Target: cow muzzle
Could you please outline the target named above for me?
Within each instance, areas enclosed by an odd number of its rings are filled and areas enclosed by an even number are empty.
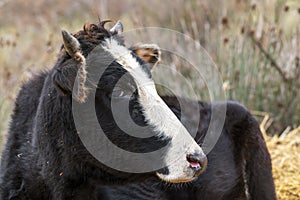
[[[185,150],[185,154],[177,154],[179,155],[176,160],[170,164],[166,167],[162,169],[157,172],[157,176],[161,179],[167,182],[173,183],[177,183],[188,182],[193,180],[199,176],[200,174],[204,172],[207,166],[208,161],[206,156],[200,147],[195,142],[192,146],[195,148],[190,148],[186,152]]]

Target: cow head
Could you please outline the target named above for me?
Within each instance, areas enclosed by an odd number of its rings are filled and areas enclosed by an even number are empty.
[[[96,59],[109,59],[112,61],[106,66],[96,66],[106,68],[96,84],[95,107],[98,120],[107,137],[117,146],[128,151],[138,153],[146,153],[156,149],[162,148],[168,144],[171,148],[177,145],[180,146],[174,154],[178,154],[175,160],[171,161],[165,157],[159,158],[165,167],[155,173],[163,180],[170,182],[184,182],[193,180],[196,177],[204,170],[207,164],[206,156],[181,123],[160,97],[157,93],[154,82],[151,77],[150,69],[160,60],[160,52],[157,45],[136,45],[131,48],[126,47],[121,36],[123,29],[122,23],[119,20],[112,29],[108,30],[104,28],[105,21],[97,25],[91,24],[85,25],[82,30],[72,35],[66,31],[62,31],[64,44],[60,60],[55,68],[56,71],[53,76],[53,80],[59,93],[63,95],[72,95],[74,99],[81,103],[85,102],[89,95],[89,87],[87,87],[88,74],[86,68],[86,63],[89,56],[95,48],[100,47],[100,51],[103,51],[105,56]],[[139,127],[143,127],[140,132],[135,130],[137,135],[132,136],[130,133],[135,131],[128,124],[132,124],[132,122]],[[127,111],[130,117],[120,117],[117,121],[113,112],[119,112],[124,113]],[[185,141],[175,141],[175,136],[179,134],[185,135]],[[79,79],[74,86],[76,75]],[[152,135],[146,138],[142,135]]]

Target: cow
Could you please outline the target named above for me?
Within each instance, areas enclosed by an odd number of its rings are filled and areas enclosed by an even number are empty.
[[[149,70],[151,63],[148,64],[133,53],[136,49],[132,50],[126,47],[122,36],[123,26],[119,20],[110,30],[103,26],[109,21],[103,21],[98,24],[85,24],[82,30],[72,34],[64,30],[62,32],[63,44],[57,61],[53,68],[39,74],[22,86],[16,100],[10,124],[6,143],[2,153],[0,171],[0,199],[37,200],[45,199],[64,200],[75,199],[79,200],[95,198],[95,188],[100,185],[114,185],[144,181],[148,178],[155,177],[170,183],[178,183],[191,181],[204,171],[207,165],[207,158],[200,147],[189,134],[187,130],[156,92],[155,86]],[[143,157],[142,162],[137,162],[132,165],[138,172],[130,171],[130,165],[118,168],[111,167],[97,158],[87,146],[82,137],[88,138],[91,143],[98,141],[96,137],[98,129],[82,123],[82,121],[89,122],[89,118],[84,118],[88,112],[74,113],[75,108],[87,105],[87,102],[92,102],[97,122],[100,126],[103,134],[116,146],[134,154],[147,153],[156,149],[167,148],[160,158],[153,158],[160,167],[154,170],[143,171],[144,163],[151,163],[152,157]],[[117,122],[113,106],[115,102],[127,102],[129,117],[120,119],[124,126],[133,122],[143,129],[146,135],[152,135],[146,138],[129,135],[128,130],[123,130]],[[114,160],[115,156],[121,159],[120,155],[105,151],[106,146],[99,149],[106,153],[109,160]],[[95,78],[94,71],[101,70],[102,75]],[[75,120],[76,116],[80,119],[76,124]],[[124,80],[120,86],[120,79]]]
[[[212,106],[218,109],[222,104],[226,104],[226,117],[224,126],[221,135],[213,149],[207,154],[208,165],[205,171],[195,180],[189,183],[172,186],[158,181],[154,179],[150,179],[138,184],[129,184],[125,186],[99,187],[96,191],[95,196],[100,200],[200,200],[224,200],[241,199],[264,200],[276,200],[276,195],[272,172],[271,159],[263,137],[256,120],[243,105],[233,101],[212,103],[198,102],[187,99],[180,99],[186,104],[195,107],[190,110],[197,110],[197,104],[200,109],[200,121],[195,139],[199,144],[202,144],[208,130],[210,124],[212,112]],[[179,97],[169,96],[162,96],[162,98],[181,121],[192,121],[194,113],[193,112],[183,115],[178,101]]]

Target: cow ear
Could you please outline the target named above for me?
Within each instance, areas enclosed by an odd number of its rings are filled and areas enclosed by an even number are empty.
[[[119,19],[116,24],[110,29],[110,32],[113,32],[111,33],[116,32],[117,34],[121,34],[123,31],[123,25],[121,21]]]
[[[73,58],[77,61],[80,62],[84,62],[84,58],[81,52],[80,44],[78,40],[75,37],[65,30],[62,30],[62,35],[65,51],[66,49],[67,54]]]
[[[137,44],[129,48],[134,52],[134,53],[146,62],[149,63],[150,69],[150,70],[154,69],[152,68],[161,61],[161,51],[158,45],[154,44]]]

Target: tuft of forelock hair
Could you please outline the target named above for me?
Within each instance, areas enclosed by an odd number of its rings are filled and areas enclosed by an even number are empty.
[[[79,52],[78,52],[76,53],[75,54],[75,60],[77,60],[80,64],[80,65],[77,72],[78,76],[77,82],[73,83],[76,84],[73,88],[73,92],[72,94],[73,98],[77,100],[79,103],[83,103],[86,101],[88,94],[89,89],[86,86],[87,75],[86,66],[86,61],[83,55]]]

